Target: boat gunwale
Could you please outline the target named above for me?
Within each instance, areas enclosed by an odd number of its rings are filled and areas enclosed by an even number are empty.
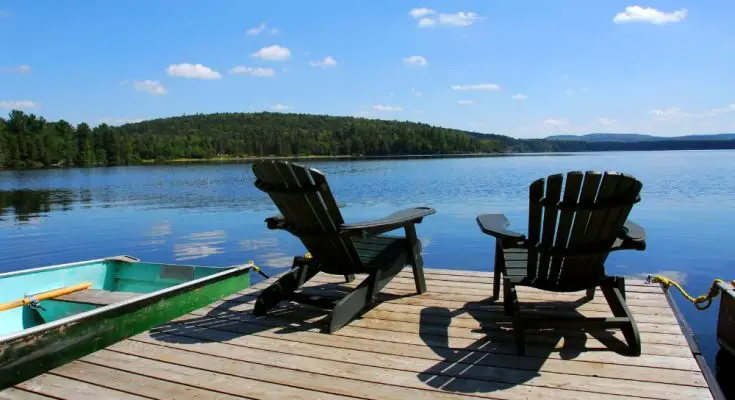
[[[248,264],[244,265],[236,265],[225,267],[208,267],[213,268],[223,269],[223,271],[210,275],[149,293],[141,293],[141,295],[119,302],[110,304],[54,321],[39,325],[3,336],[0,336],[0,345],[4,345],[27,336],[58,328],[63,325],[72,324],[97,315],[111,312],[115,310],[133,305],[142,305],[147,304],[171,294],[176,294],[190,288],[202,286],[207,283],[214,282],[224,279],[232,275],[237,275],[241,274],[245,271],[252,269],[252,265]],[[76,264],[83,265],[87,263],[91,263],[103,261],[110,261],[111,257],[85,262],[66,264],[67,266]],[[47,268],[58,268],[64,266],[65,264],[54,266],[37,268],[36,271]],[[189,267],[191,265],[182,265],[159,263],[155,264],[174,266]],[[3,273],[0,278],[6,277]]]

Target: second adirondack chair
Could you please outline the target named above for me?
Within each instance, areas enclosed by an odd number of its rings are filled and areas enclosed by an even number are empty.
[[[505,314],[512,317],[514,332],[519,353],[524,354],[524,329],[545,328],[573,329],[578,328],[620,328],[632,354],[640,356],[641,346],[637,325],[626,304],[624,277],[606,275],[604,264],[610,252],[625,249],[645,250],[645,230],[627,218],[634,204],[640,201],[641,182],[630,176],[616,173],[570,172],[566,176],[559,174],[537,180],[530,185],[528,235],[508,230],[509,222],[503,214],[487,214],[478,216],[477,221],[481,231],[496,238],[493,297],[498,300],[501,278],[503,283]],[[554,292],[586,291],[587,300],[593,299],[596,287],[600,287],[613,313],[614,318],[571,318],[544,316],[527,317],[521,314],[516,286],[526,286]]]
[[[269,228],[286,230],[299,238],[312,257],[295,257],[291,270],[263,291],[256,300],[254,315],[263,316],[281,301],[293,301],[323,308],[331,309],[329,333],[338,330],[375,302],[378,292],[407,265],[411,265],[417,292],[422,293],[426,291],[420,242],[416,234],[415,224],[421,223],[424,217],[436,213],[429,207],[410,208],[376,220],[350,224],[345,223],[325,178],[321,172],[296,163],[283,161],[261,161],[253,165],[256,187],[268,194],[282,215],[266,219]],[[296,292],[301,286],[319,272],[344,276],[348,282],[354,280],[354,274],[368,273],[367,278],[341,300]],[[402,228],[405,232],[405,237],[387,236],[382,234]]]

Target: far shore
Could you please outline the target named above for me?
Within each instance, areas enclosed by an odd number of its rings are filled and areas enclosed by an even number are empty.
[[[181,158],[165,160],[143,160],[140,164],[165,164],[190,163],[239,162],[252,162],[266,160],[316,160],[327,161],[334,160],[338,161],[351,160],[399,159],[450,158],[493,157],[514,155],[529,154],[527,153],[464,153],[462,154],[436,154],[402,155],[369,156],[361,155],[336,155],[332,156],[324,155],[315,155],[309,156],[305,155],[299,156],[246,156],[242,157],[226,156],[221,156],[209,158]]]

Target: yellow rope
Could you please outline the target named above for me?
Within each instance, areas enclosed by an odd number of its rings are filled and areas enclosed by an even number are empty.
[[[678,282],[675,281],[660,275],[655,275],[653,276],[648,276],[647,281],[653,283],[660,283],[667,289],[673,286],[678,289],[685,298],[694,304],[697,309],[704,310],[708,308],[711,304],[713,299],[719,295],[720,293],[719,283],[724,283],[725,281],[721,279],[715,279],[707,294],[701,295],[695,298],[687,293]],[[735,280],[729,282],[735,287]]]
[[[261,271],[260,267],[257,266],[253,260],[249,260],[247,265],[253,269],[253,270],[261,275],[267,279],[270,277],[264,273]],[[303,258],[310,260],[314,257],[308,252],[304,254]]]

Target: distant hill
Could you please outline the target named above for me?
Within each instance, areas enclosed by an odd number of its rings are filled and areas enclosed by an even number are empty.
[[[704,135],[689,135],[673,137],[665,137],[642,134],[603,133],[593,133],[584,135],[555,135],[544,138],[547,140],[566,141],[600,142],[617,143],[629,143],[640,142],[663,141],[712,141],[735,140],[735,133],[728,133]]]
[[[151,120],[117,126],[100,125],[93,128],[85,123],[74,126],[63,120],[52,122],[38,116],[13,110],[7,119],[0,118],[0,168],[15,168],[126,165],[154,161],[233,158],[313,156],[325,157],[336,156],[401,156],[480,153],[519,153],[609,151],[709,150],[720,149],[735,149],[735,134],[701,135],[676,138],[665,138],[646,135],[598,134],[579,136],[555,136],[556,140],[514,138],[502,135],[471,132],[406,121],[392,121],[347,117],[285,113],[222,113],[189,115]]]

